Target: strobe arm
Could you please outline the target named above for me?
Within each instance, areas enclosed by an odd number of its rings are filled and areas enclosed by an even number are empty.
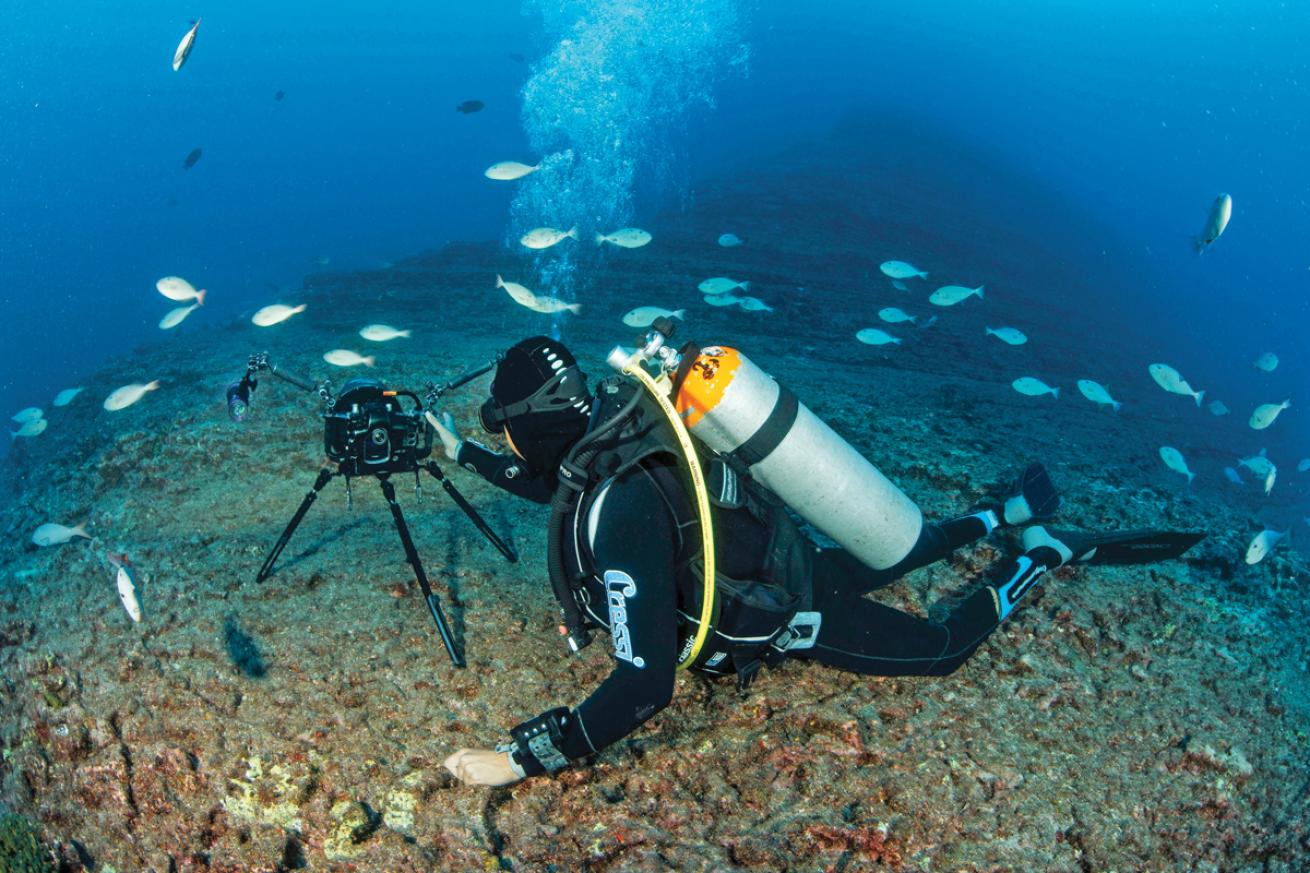
[[[499,354],[489,362],[471,369],[453,378],[440,386],[432,384],[428,386],[424,396],[422,405],[425,410],[431,410],[442,396],[446,393],[460,387],[489,372],[494,369],[503,356]]]
[[[273,375],[294,386],[306,391],[317,391],[319,386],[313,384],[301,377],[274,364],[266,364],[268,371]]]

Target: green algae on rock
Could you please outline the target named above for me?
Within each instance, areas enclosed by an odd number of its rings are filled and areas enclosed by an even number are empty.
[[[0,813],[0,871],[7,873],[54,873],[49,851],[43,843],[35,826],[25,818],[13,813]]]

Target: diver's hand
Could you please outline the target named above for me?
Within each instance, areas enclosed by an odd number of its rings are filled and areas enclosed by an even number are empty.
[[[444,450],[449,459],[456,460],[462,440],[452,415],[448,412],[442,412],[439,417],[430,410],[425,413],[425,418],[434,429],[442,441]]]
[[[511,767],[508,752],[465,748],[453,753],[444,762],[444,766],[458,779],[468,785],[481,785],[495,787],[511,784],[519,779]]]

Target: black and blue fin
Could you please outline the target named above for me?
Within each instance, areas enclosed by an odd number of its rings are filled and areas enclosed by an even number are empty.
[[[1060,505],[1060,496],[1042,463],[1034,462],[1026,467],[993,509],[1004,523],[1011,526],[1017,526],[1051,518],[1057,513]]]
[[[1203,532],[1192,532],[1145,529],[1099,533],[1050,529],[1038,525],[1025,531],[1023,541],[1026,551],[1042,545],[1057,549],[1066,563],[1079,563],[1121,565],[1138,565],[1179,558],[1208,535]]]

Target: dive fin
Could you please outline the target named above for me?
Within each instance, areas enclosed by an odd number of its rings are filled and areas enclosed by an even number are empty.
[[[1092,564],[1135,565],[1179,558],[1208,535],[1203,532],[1187,532],[1144,529],[1098,533],[1049,529],[1038,526],[1025,531],[1023,538],[1025,549],[1048,545],[1072,556],[1065,561]]]

